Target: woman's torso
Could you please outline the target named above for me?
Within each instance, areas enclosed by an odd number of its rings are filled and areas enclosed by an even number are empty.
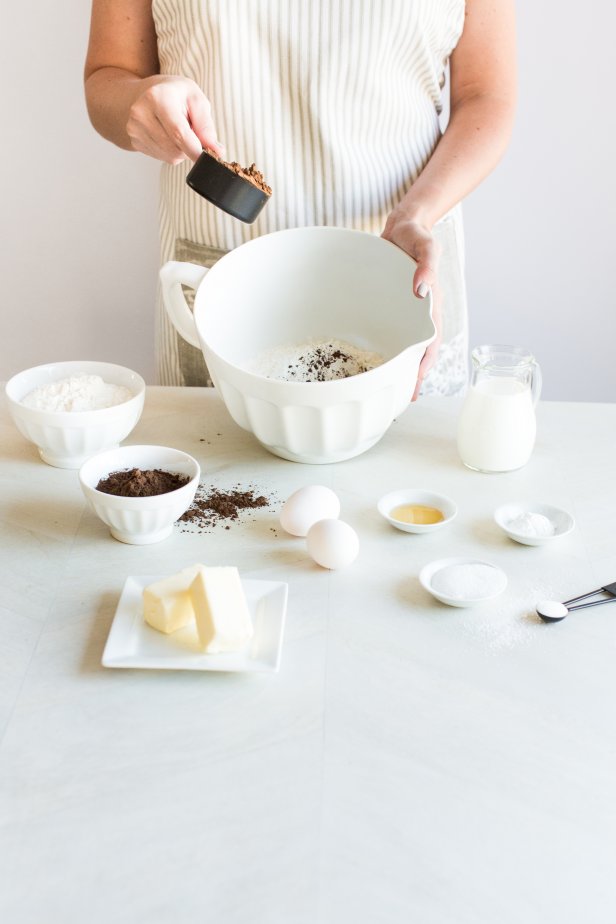
[[[220,140],[225,144],[227,157],[247,165],[255,162],[273,189],[272,199],[253,225],[245,225],[219,211],[192,192],[184,183],[189,164],[162,168],[162,209],[169,236],[228,250],[253,237],[286,227],[325,224],[352,227],[379,233],[391,208],[397,203],[426,164],[440,138],[439,115],[446,62],[461,35],[464,19],[464,0],[152,0],[162,72],[192,77],[210,99]]]

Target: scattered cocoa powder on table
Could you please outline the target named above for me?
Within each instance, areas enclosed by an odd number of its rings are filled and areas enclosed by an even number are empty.
[[[241,512],[270,506],[270,500],[262,494],[258,494],[253,488],[246,488],[236,485],[234,489],[227,491],[203,484],[199,484],[192,505],[179,519],[180,523],[192,525],[200,531],[207,531],[221,524],[226,529],[230,529],[230,522],[239,520]]]
[[[151,470],[141,470],[137,468],[129,470],[118,471],[110,473],[106,478],[100,479],[96,486],[97,490],[107,494],[125,497],[147,497],[159,495],[171,492],[187,484],[190,479],[188,476],[159,469]]]

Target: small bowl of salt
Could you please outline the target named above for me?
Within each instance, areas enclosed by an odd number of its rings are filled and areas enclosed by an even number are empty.
[[[548,504],[533,502],[517,502],[501,505],[494,511],[494,519],[498,526],[513,540],[519,543],[530,546],[541,546],[566,535],[573,530],[575,523],[573,517],[565,510]]]
[[[28,369],[12,377],[8,382],[5,389],[9,411],[16,426],[25,438],[36,445],[43,461],[55,467],[77,470],[86,459],[99,452],[117,447],[135,427],[142,413],[145,394],[145,383],[142,377],[132,370],[116,364],[92,361],[66,361],[46,364]]]
[[[420,584],[439,601],[451,606],[468,607],[484,603],[492,600],[501,594],[507,585],[507,576],[501,568],[486,561],[469,557],[452,557],[434,561],[424,566],[419,575]]]

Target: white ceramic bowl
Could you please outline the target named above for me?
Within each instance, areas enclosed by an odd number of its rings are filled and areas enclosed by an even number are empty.
[[[203,352],[209,371],[233,419],[276,455],[297,462],[324,463],[340,461],[360,454],[379,441],[394,419],[408,407],[416,383],[419,364],[435,333],[431,293],[424,300],[415,298],[412,287],[415,264],[401,249],[374,234],[326,226],[282,230],[250,241],[227,254],[209,271],[190,263],[167,262],[161,271],[162,291],[167,311],[180,334]],[[382,365],[358,376],[327,382],[286,382],[250,372],[247,367],[262,353],[274,348],[330,339],[344,340],[356,347],[380,353],[386,360]],[[194,314],[188,309],[181,285],[196,288]]]
[[[434,531],[451,522],[457,514],[457,506],[454,501],[444,495],[429,491],[414,489],[402,489],[385,494],[378,502],[377,507],[382,516],[393,526],[402,531],[413,533],[422,533]],[[409,504],[435,507],[442,512],[444,519],[436,523],[428,524],[405,523],[392,517],[391,513],[396,507]]]
[[[112,536],[122,542],[137,545],[155,543],[170,535],[174,523],[189,507],[192,502],[199,482],[200,466],[193,457],[179,450],[160,446],[138,445],[124,447],[99,454],[89,459],[80,469],[79,478],[84,495],[99,518],[108,525]],[[100,480],[117,471],[129,470],[134,468],[144,470],[161,469],[189,476],[190,480],[183,486],[171,492],[150,497],[121,497],[98,491],[96,487]]]
[[[141,416],[145,394],[145,383],[141,376],[128,368],[110,363],[90,361],[69,361],[41,365],[21,372],[11,378],[5,388],[9,411],[15,424],[23,436],[38,447],[41,458],[49,464],[60,468],[77,469],[89,457],[101,451],[115,447],[132,431]],[[127,401],[111,407],[92,411],[47,411],[26,407],[20,401],[36,387],[56,382],[69,376],[98,375],[107,383],[127,387],[134,396]]]
[[[513,502],[499,506],[494,513],[494,519],[497,524],[510,538],[519,543],[531,546],[539,546],[548,544],[557,538],[563,537],[572,531],[575,525],[574,518],[565,510],[548,504],[532,502]],[[511,527],[510,523],[518,517],[528,513],[534,513],[543,515],[551,521],[555,530],[553,535],[547,536],[528,536]]]
[[[434,561],[424,566],[419,575],[419,579],[422,586],[439,601],[451,606],[460,607],[468,607],[482,604],[491,601],[501,594],[507,585],[507,578],[504,571],[490,562],[468,557],[453,557]],[[443,569],[450,566],[468,564],[478,564],[491,567],[497,572],[501,579],[501,583],[497,591],[489,596],[462,598],[451,596],[434,587],[433,582],[435,575]]]

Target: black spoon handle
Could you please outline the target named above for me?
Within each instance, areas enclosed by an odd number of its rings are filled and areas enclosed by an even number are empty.
[[[583,604],[579,604],[578,606],[568,607],[569,612],[594,606],[596,606],[612,602],[616,602],[616,595],[610,598],[606,598],[595,601],[590,602]]]
[[[582,595],[576,597],[564,602],[564,605],[568,606],[568,605],[595,595],[604,592],[616,597],[616,582],[614,582]]]

